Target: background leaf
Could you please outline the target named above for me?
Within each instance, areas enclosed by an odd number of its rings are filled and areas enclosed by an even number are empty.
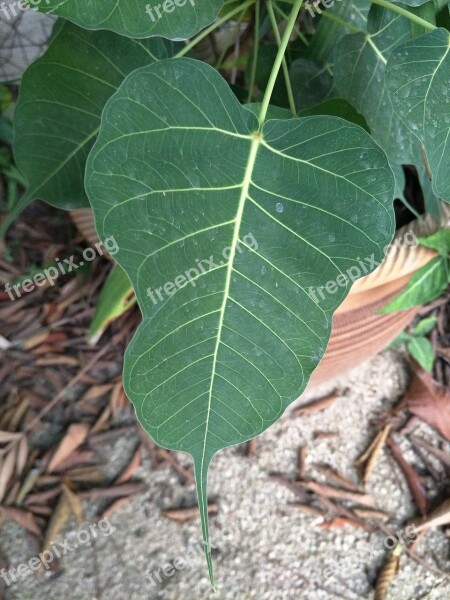
[[[38,5],[40,10],[60,16],[86,29],[106,29],[122,35],[134,38],[147,38],[153,36],[159,36],[174,40],[180,40],[189,38],[211,23],[215,19],[224,0],[166,0],[159,3],[145,0],[46,0]],[[154,8],[151,12],[147,12],[147,7]]]
[[[17,165],[29,181],[29,188],[21,203],[21,207],[35,198],[40,198],[57,207],[67,209],[80,208],[89,204],[84,188],[84,175],[86,159],[98,132],[102,110],[109,97],[115,92],[126,76],[136,68],[171,55],[174,47],[171,42],[155,39],[141,41],[128,39],[109,32],[89,32],[67,23],[52,43],[46,53],[29,68],[23,77],[15,117],[15,135],[14,152]]]
[[[448,270],[448,261],[441,256],[437,256],[414,273],[404,291],[385,307],[379,311],[382,314],[398,311],[428,303],[441,295],[447,286]]]
[[[438,318],[436,317],[430,317],[422,319],[415,327],[414,330],[414,335],[424,336],[430,333],[435,326],[437,322]]]
[[[419,243],[424,246],[436,250],[442,257],[448,257],[450,250],[450,229],[441,229],[435,233],[425,238],[419,238]]]
[[[384,154],[363,129],[337,118],[325,117],[267,121],[261,131],[255,114],[240,105],[225,81],[212,67],[186,58],[159,62],[132,73],[105,107],[100,135],[88,159],[86,183],[100,237],[113,234],[120,249],[114,256],[131,279],[144,318],[127,351],[123,383],[144,428],[162,446],[185,451],[193,455],[204,538],[208,541],[207,508],[207,468],[214,454],[222,448],[253,438],[278,419],[287,406],[301,393],[324,352],[330,334],[332,314],[350,289],[351,281],[344,273],[363,256],[383,257],[383,248],[393,235],[393,177]],[[321,301],[314,300],[310,289],[340,277],[341,284]]]
[[[393,51],[389,59],[386,70],[387,85],[393,107],[402,120],[423,143],[432,175],[432,186],[435,194],[450,202],[450,33],[444,29],[438,28],[412,40]]]
[[[336,95],[331,69],[329,65],[322,65],[316,61],[303,58],[298,58],[292,64],[290,68],[290,75],[292,83],[292,88],[297,111],[311,107],[331,98]]]
[[[353,105],[365,118],[375,139],[393,162],[400,164],[420,164],[422,160],[418,140],[402,122],[394,111],[384,82],[386,62],[393,48],[411,37],[411,31],[407,19],[373,5],[369,13],[368,34],[358,33],[347,35],[340,40],[335,52],[335,84],[339,95]]]
[[[424,369],[429,372],[431,372],[433,368],[434,358],[434,351],[433,347],[431,343],[426,337],[418,336],[419,337],[414,337],[408,342],[407,346],[408,350],[411,355],[420,365]]]

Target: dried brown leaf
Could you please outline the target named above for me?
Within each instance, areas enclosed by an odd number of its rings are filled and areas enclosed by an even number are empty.
[[[129,484],[114,485],[108,488],[94,488],[79,493],[79,498],[84,499],[109,498],[116,498],[144,492],[146,491],[146,487],[144,485],[136,483],[127,483]]]
[[[48,472],[52,472],[56,470],[61,462],[65,460],[68,456],[84,442],[89,432],[89,427],[85,424],[78,423],[70,425],[64,437],[58,446],[48,466]]]
[[[188,507],[190,508],[173,509],[162,511],[162,515],[167,518],[174,521],[182,523],[186,522],[195,518],[199,517],[199,511],[198,507]],[[208,515],[215,515],[218,511],[218,505],[214,503],[208,504]]]
[[[305,447],[300,447],[298,451],[298,455],[297,478],[302,481],[305,477],[306,471],[306,463],[308,452],[307,448]]]
[[[131,479],[135,472],[139,467],[141,463],[142,457],[142,444],[139,444],[129,464],[117,479],[115,482],[117,484],[125,483]]]
[[[74,493],[66,483],[62,483],[62,488],[63,492],[66,497],[69,504],[70,508],[76,519],[79,524],[84,522],[83,510],[81,501],[78,495]]]
[[[434,446],[422,438],[415,435],[411,435],[410,439],[412,444],[419,446],[426,450],[433,455],[442,463],[447,467],[450,467],[450,455],[442,450]]]
[[[347,500],[359,504],[371,507],[375,507],[375,500],[368,494],[337,488],[323,484],[311,481],[301,481],[299,485],[317,494],[326,498],[331,498]]]
[[[353,491],[359,491],[357,484],[356,484],[333,469],[328,465],[322,465],[318,463],[314,463],[314,467],[320,472],[327,478],[335,483]]]
[[[26,436],[23,436],[20,441],[17,447],[16,470],[16,476],[20,477],[27,463],[28,455],[28,441]]]
[[[106,429],[107,429],[110,424],[112,413],[111,403],[108,403],[91,429],[91,433],[94,434]]]
[[[405,402],[407,410],[426,422],[435,429],[448,441],[450,441],[450,390],[436,387],[433,382],[432,374],[426,372],[417,365],[414,377],[405,395]]]
[[[367,530],[368,528],[363,522],[355,519],[348,518],[348,517],[341,516],[339,517],[335,517],[329,521],[326,521],[317,525],[319,527],[323,529],[328,529],[341,528],[349,525],[353,527],[361,528]]]
[[[292,503],[294,504],[290,504],[290,506],[297,509],[302,512],[315,516],[322,517],[324,518],[326,515],[326,513],[320,509],[314,506],[308,504],[300,503]]]
[[[8,485],[14,472],[15,465],[16,459],[16,449],[13,447],[6,455],[1,461],[0,466],[0,502],[4,499]]]
[[[432,528],[450,524],[450,499],[447,499],[427,517],[426,516],[425,520],[415,525],[417,531],[423,531]]]
[[[4,431],[0,431],[0,443],[6,443],[17,439],[21,437],[21,433],[15,432]]]
[[[293,411],[292,415],[295,417],[303,416],[315,413],[316,412],[324,410],[330,407],[334,402],[338,400],[342,396],[334,392],[328,396],[313,401],[305,404],[299,407]]]
[[[75,357],[65,356],[56,356],[52,357],[47,357],[41,358],[36,360],[34,364],[38,366],[75,366],[75,367],[79,365],[79,361]],[[48,352],[50,348],[45,348],[46,352]]]
[[[2,512],[8,517],[13,520],[25,529],[34,534],[40,537],[42,533],[32,514],[29,512],[15,507],[7,506],[0,506],[0,512]]]
[[[42,550],[43,551],[48,550],[72,514],[70,503],[66,495],[62,493],[46,529]]]
[[[399,448],[392,438],[387,440],[387,444],[390,449],[393,456],[402,470],[407,481],[412,495],[417,506],[422,514],[426,514],[428,505],[428,501],[425,492],[425,486],[423,480],[416,471],[404,458]]]
[[[382,449],[386,442],[386,440],[392,428],[392,423],[387,423],[378,433],[373,441],[369,446],[368,450],[365,451],[361,457],[359,457],[355,463],[356,466],[366,463],[364,467],[363,476],[363,483],[367,484],[369,480],[377,461]]]
[[[375,594],[375,600],[385,600],[391,583],[399,569],[400,559],[400,555],[403,549],[403,545],[397,545],[392,551],[381,569],[377,579]]]

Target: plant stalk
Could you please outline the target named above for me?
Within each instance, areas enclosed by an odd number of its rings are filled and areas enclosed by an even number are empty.
[[[436,29],[436,26],[429,22],[416,15],[405,9],[397,5],[393,4],[387,0],[369,0],[374,4],[376,4],[385,8],[400,15],[405,17],[411,21],[423,27],[428,30],[432,30]]]
[[[282,62],[282,66],[288,98],[289,104],[290,109],[293,115],[296,116],[296,110],[290,78],[289,71],[285,55],[283,55]],[[267,0],[266,3],[269,16],[272,26],[273,31],[277,42],[279,48],[281,44],[281,38],[273,8],[272,0]]]
[[[261,129],[265,121],[271,97],[280,68],[293,30],[303,2],[303,0],[295,0],[291,13],[287,22],[286,26],[274,63],[264,95],[260,110],[259,117],[260,129]]]

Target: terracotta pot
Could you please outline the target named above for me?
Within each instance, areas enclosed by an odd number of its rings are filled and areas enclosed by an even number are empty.
[[[397,230],[393,243],[383,263],[372,273],[356,281],[353,285],[349,294],[334,315],[331,336],[325,355],[311,377],[309,388],[335,378],[375,355],[387,346],[408,324],[418,311],[420,307],[384,315],[375,314],[404,289],[413,274],[434,256],[434,252],[422,246],[413,246],[399,243],[409,231],[417,237],[429,235],[441,227],[449,227],[450,205],[442,204],[442,218],[438,221],[428,216],[421,221],[417,220]]]
[[[388,345],[407,325],[417,312],[417,308],[385,315],[377,315],[377,311],[403,290],[414,273],[434,256],[434,252],[423,247],[403,244],[395,245],[395,240],[402,240],[409,231],[416,236],[425,236],[450,223],[450,206],[443,203],[441,221],[435,220],[428,216],[421,221],[417,220],[398,230],[391,248],[382,264],[372,273],[360,279],[354,283],[348,296],[336,312],[333,319],[332,334],[325,354],[321,362],[313,374],[309,384],[309,388],[341,375],[355,366],[375,355]],[[98,241],[91,209],[83,209],[71,212],[72,219],[89,244],[94,245]]]

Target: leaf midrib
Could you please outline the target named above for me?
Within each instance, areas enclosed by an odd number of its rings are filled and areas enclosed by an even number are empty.
[[[242,188],[235,219],[235,223],[231,245],[231,250],[228,263],[225,281],[225,286],[223,294],[223,300],[219,315],[219,323],[217,333],[217,338],[214,352],[210,385],[203,447],[201,461],[201,472],[203,472],[205,464],[207,440],[209,431],[209,421],[211,412],[212,396],[213,388],[215,380],[217,360],[221,339],[226,307],[228,302],[233,270],[233,266],[242,220],[242,218],[252,178],[252,174],[255,166],[257,153],[261,142],[261,133],[256,133],[252,135],[249,155],[242,183]],[[203,477],[200,482],[201,493],[203,496]]]

